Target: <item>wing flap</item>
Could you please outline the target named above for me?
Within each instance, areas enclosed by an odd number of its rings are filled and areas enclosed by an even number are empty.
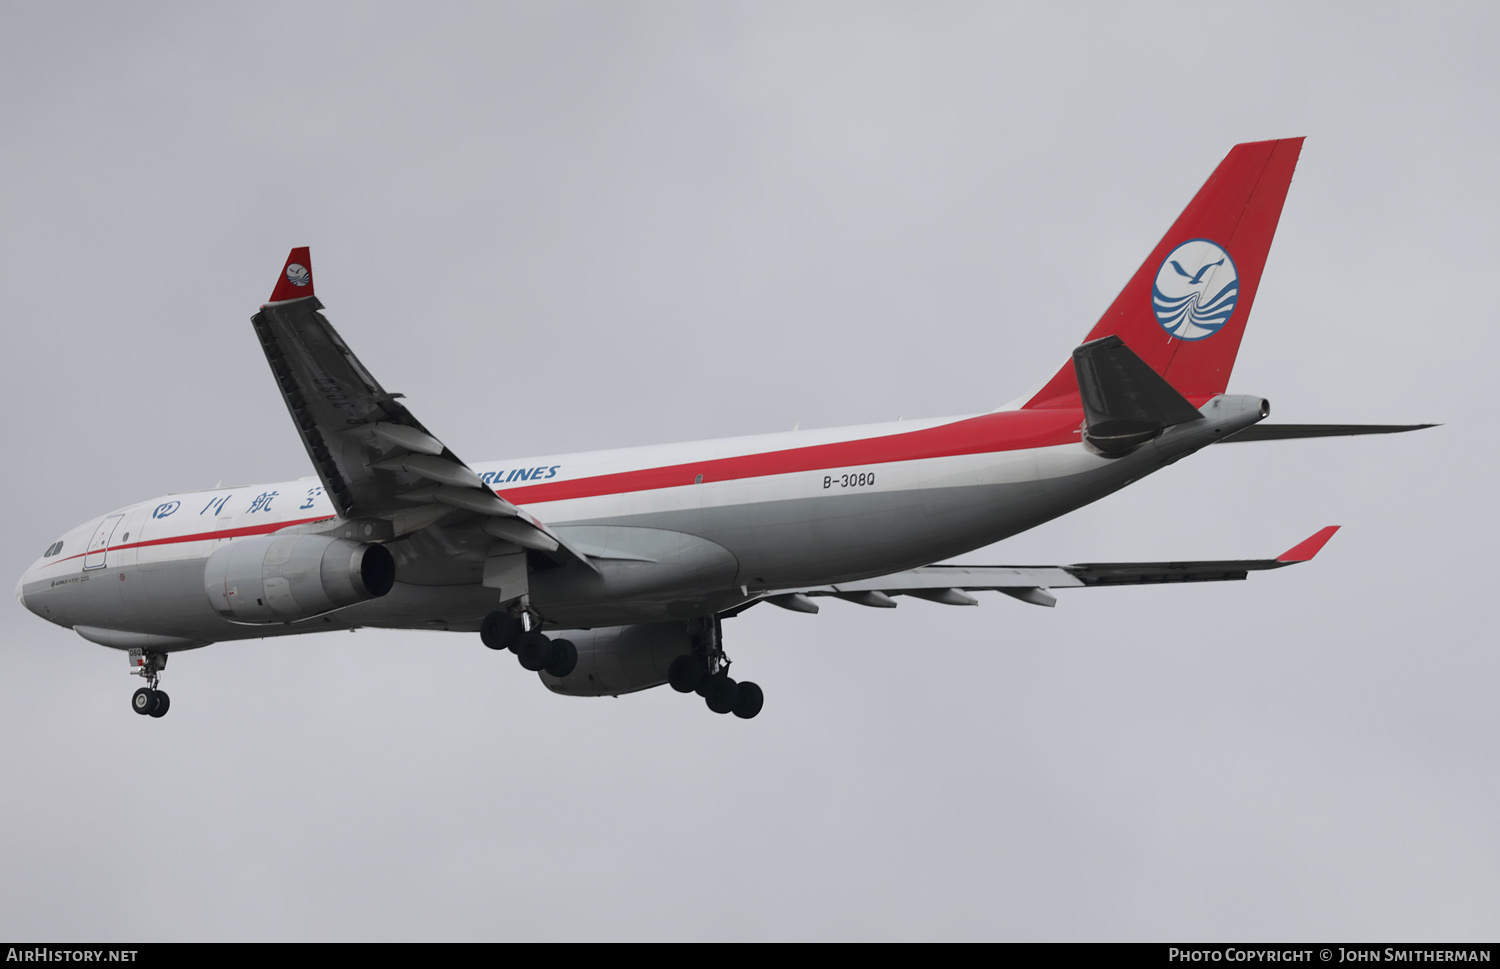
[[[976,602],[964,592],[998,591],[1024,602],[1049,607],[1057,603],[1050,589],[1244,580],[1253,571],[1271,570],[1312,560],[1339,528],[1329,525],[1277,557],[1269,559],[1091,563],[1056,566],[1002,566],[932,565],[882,576],[831,585],[797,589],[777,589],[763,597],[794,611],[817,611],[786,604],[804,602],[811,596],[833,596],[863,605],[888,608],[898,604],[890,597],[902,595],[953,605],[970,605]]]

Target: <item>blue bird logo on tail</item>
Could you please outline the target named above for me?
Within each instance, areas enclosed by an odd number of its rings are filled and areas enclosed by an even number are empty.
[[[1233,314],[1239,295],[1238,274],[1232,259],[1223,247],[1208,239],[1194,239],[1180,244],[1166,258],[1159,269],[1152,291],[1152,309],[1161,327],[1175,338],[1190,341],[1205,339],[1217,333]]]
[[[1170,260],[1170,263],[1173,267],[1180,275],[1189,279],[1189,285],[1197,285],[1201,280],[1204,273],[1223,264],[1225,260],[1222,258],[1201,268],[1195,273],[1190,273],[1184,269],[1177,260]]]

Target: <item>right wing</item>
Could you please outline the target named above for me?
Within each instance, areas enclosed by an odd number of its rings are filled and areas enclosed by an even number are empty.
[[[1057,603],[1050,589],[1211,581],[1244,580],[1251,571],[1271,570],[1311,560],[1339,528],[1329,525],[1274,559],[1093,563],[1053,566],[998,566],[932,565],[874,578],[794,590],[778,590],[764,597],[765,601],[798,612],[818,612],[812,596],[833,596],[867,606],[891,608],[897,604],[892,597],[902,595],[953,605],[977,605],[977,600],[965,593],[975,591],[998,591],[1029,603],[1050,607]]]
[[[372,524],[374,540],[390,540],[458,516],[474,520],[490,535],[529,548],[592,565],[537,519],[493,492],[466,464],[421,424],[398,400],[402,395],[386,392],[364,367],[324,317],[314,292],[308,247],[293,248],[271,298],[251,320],[298,432],[339,518]]]

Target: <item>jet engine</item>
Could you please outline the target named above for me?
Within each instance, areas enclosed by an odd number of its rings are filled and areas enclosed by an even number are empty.
[[[691,652],[692,636],[685,622],[662,622],[598,628],[564,633],[577,649],[577,666],[565,677],[556,677],[544,672],[539,674],[542,681],[553,692],[574,696],[598,696],[626,694],[662,685],[668,681],[668,671],[673,659]]]
[[[230,621],[257,624],[284,623],[304,619],[385,595],[395,584],[395,562],[386,547],[315,535],[268,535],[234,540],[215,550],[206,562],[204,576],[205,591],[215,611]]]

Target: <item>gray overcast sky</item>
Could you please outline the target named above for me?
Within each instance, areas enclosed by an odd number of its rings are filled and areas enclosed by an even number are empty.
[[[126,659],[8,605],[0,613],[7,681],[0,726],[0,937],[15,939],[1491,939],[1500,934],[1500,717],[1494,701],[1495,359],[1497,8],[1492,4],[835,4],[9,4],[0,43],[0,277],[7,295],[0,391],[8,418],[3,576],[15,576],[68,525],[158,493],[311,473],[248,325],[291,245],[310,244],[328,316],[379,379],[468,460],[989,410],[1053,373],[1231,144],[1272,137],[1308,136],[1230,390],[1268,396],[1280,421],[1445,421],[1416,436],[1216,447],[1079,513],[968,557],[997,564],[1273,555],[1330,522],[1346,526],[1315,563],[1220,586],[1067,592],[1053,611],[991,595],[975,610],[908,601],[892,613],[832,602],[816,618],[760,607],[727,624],[731,655],[768,693],[759,720],[721,718],[668,689],[604,701],[561,698],[471,636],[372,632],[220,646],[174,657],[164,680],[174,711],[161,722],[130,715]]]

